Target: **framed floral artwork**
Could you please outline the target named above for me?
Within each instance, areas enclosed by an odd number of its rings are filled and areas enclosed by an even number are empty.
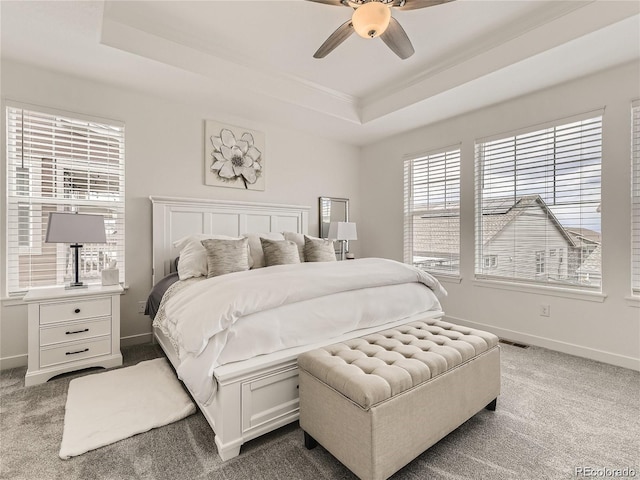
[[[264,133],[245,128],[224,124],[214,121],[205,121],[205,184],[251,190],[265,190],[265,137]]]

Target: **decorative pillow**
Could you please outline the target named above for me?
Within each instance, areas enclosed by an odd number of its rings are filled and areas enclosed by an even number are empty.
[[[284,235],[285,240],[289,240],[295,242],[298,247],[300,259],[301,262],[305,262],[304,252],[305,240],[305,235],[301,233],[291,232],[282,232],[283,237]],[[315,237],[307,235],[311,240],[323,240],[318,237]]]
[[[260,240],[262,237],[271,240],[285,240],[282,234],[275,232],[265,232],[267,233],[243,234],[243,237],[248,238],[249,244],[249,249],[251,258],[250,262],[251,264],[251,268],[260,268],[266,266],[263,252]]]
[[[261,238],[261,244],[264,255],[266,266],[282,265],[289,264],[300,263],[300,259],[297,246],[295,242],[287,240],[272,240]]]
[[[304,254],[304,235],[300,233],[292,232],[282,232],[282,234],[286,240],[293,241],[297,246],[299,254],[300,259],[301,263],[305,261]]]
[[[206,250],[208,271],[207,272],[207,278],[236,272],[249,270],[248,240],[245,238],[235,240],[210,239],[202,240],[202,244]]]
[[[193,277],[207,276],[206,255],[206,251],[200,242],[195,242],[195,241],[186,244],[180,251],[180,261],[177,268],[179,279],[183,280]]]
[[[335,248],[334,250],[333,240],[315,239],[306,235],[304,237],[305,242],[304,249],[305,262],[317,262],[336,261]]]
[[[207,257],[206,251],[201,241],[207,239],[230,240],[237,240],[240,238],[221,235],[207,234],[195,234],[180,239],[174,242],[174,246],[180,249],[180,260],[177,266],[178,275],[180,280],[184,280],[193,277],[205,276],[208,274]]]

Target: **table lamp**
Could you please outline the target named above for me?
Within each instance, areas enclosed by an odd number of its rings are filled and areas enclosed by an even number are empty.
[[[74,264],[75,272],[75,280],[64,288],[82,288],[88,286],[79,281],[79,249],[84,246],[80,243],[106,243],[106,236],[103,216],[86,214],[51,212],[49,216],[45,243],[69,243],[71,248],[75,250],[75,260]]]
[[[345,242],[349,240],[357,240],[356,224],[353,222],[331,222],[329,228],[328,238],[332,240],[336,240],[340,242],[340,254],[341,260],[345,260]]]

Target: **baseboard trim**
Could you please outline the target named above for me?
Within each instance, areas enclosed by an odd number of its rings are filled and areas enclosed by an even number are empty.
[[[121,337],[120,343],[121,347],[124,347],[141,344],[152,343],[153,339],[153,335],[151,331],[147,333],[127,336],[125,337]]]
[[[21,354],[23,355],[18,355],[7,357],[0,358],[0,370],[4,370],[14,368],[28,366],[28,354]]]
[[[445,321],[449,321],[456,324],[488,331],[493,333],[502,338],[509,340],[549,349],[622,367],[638,371],[640,371],[640,359],[591,348],[579,345],[502,328],[491,325],[475,322],[456,317],[445,315]]]

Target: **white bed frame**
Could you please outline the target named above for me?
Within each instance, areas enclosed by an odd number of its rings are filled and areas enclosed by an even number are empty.
[[[293,348],[218,367],[214,372],[217,388],[213,401],[207,405],[196,402],[215,433],[215,442],[220,456],[224,461],[237,456],[243,443],[294,421],[298,419],[298,380],[297,357],[300,353],[329,343],[333,343],[380,330],[380,327],[374,327],[315,344]],[[237,236],[248,233],[291,231],[301,233],[308,233],[308,221],[309,207],[299,206],[151,196],[153,219],[153,284],[170,272],[169,264],[178,254],[172,242],[187,235],[197,233],[210,233]],[[179,359],[170,342],[159,329],[154,329],[155,337],[175,368],[179,365]],[[444,314],[440,311],[434,311],[415,318],[439,317]],[[410,322],[411,318],[384,325],[384,329]]]

